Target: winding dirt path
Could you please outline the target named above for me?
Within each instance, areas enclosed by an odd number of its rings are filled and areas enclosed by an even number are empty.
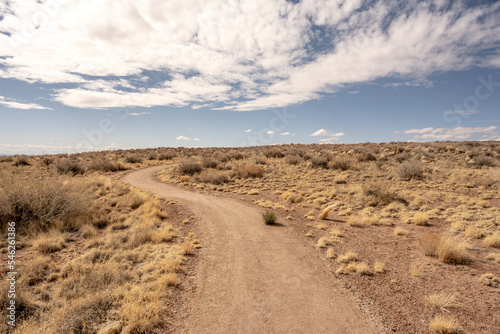
[[[123,180],[133,186],[178,202],[188,207],[201,219],[200,226],[205,236],[203,254],[196,291],[190,301],[189,312],[183,333],[261,334],[266,333],[356,333],[365,334],[383,332],[377,324],[362,313],[355,299],[341,287],[334,277],[326,272],[314,249],[308,245],[287,226],[267,226],[263,223],[260,209],[236,199],[218,197],[185,190],[159,181],[156,175],[167,166],[157,166],[136,171],[126,175]]]

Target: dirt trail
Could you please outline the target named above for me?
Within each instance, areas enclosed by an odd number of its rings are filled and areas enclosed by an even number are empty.
[[[189,312],[184,329],[179,331],[186,333],[260,334],[265,333],[381,333],[380,327],[362,313],[355,299],[341,287],[334,277],[326,272],[314,249],[308,245],[287,226],[267,226],[262,222],[261,210],[237,199],[225,198],[193,192],[160,182],[156,176],[166,166],[159,166],[132,172],[124,177],[124,181],[136,187],[178,202],[188,207],[201,219],[200,225],[206,240],[203,240],[203,257],[196,291],[190,301]]]

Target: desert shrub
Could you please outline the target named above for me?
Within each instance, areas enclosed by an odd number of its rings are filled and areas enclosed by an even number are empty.
[[[356,157],[357,161],[360,162],[375,161],[377,160],[376,156],[373,153],[369,152],[363,152],[356,155]]]
[[[153,152],[154,153],[150,153],[148,156],[148,160],[157,160],[158,156],[157,153]]]
[[[77,217],[81,216],[86,217],[89,205],[89,200],[82,193],[79,189],[71,184],[56,178],[48,178],[42,179],[36,175],[32,175],[25,179],[16,176],[4,177],[0,178],[0,228],[4,228],[6,223],[12,221],[16,222],[20,228],[26,227],[30,229],[45,229],[53,223],[61,222],[71,224]]]
[[[401,153],[397,153],[399,154],[395,155],[395,159],[398,163],[402,163],[404,161],[410,160],[411,156],[408,152],[403,152]]]
[[[114,172],[118,171],[127,170],[127,166],[126,168],[122,163],[109,160],[109,159],[101,157],[101,158],[94,159],[89,165],[88,168],[90,170],[97,171],[110,172]]]
[[[276,148],[270,148],[265,151],[264,154],[267,158],[283,158],[285,155],[280,149]]]
[[[481,155],[473,158],[473,166],[477,168],[486,167],[492,167],[496,166],[495,160],[492,158],[485,155]]]
[[[132,154],[127,156],[126,155],[125,162],[130,163],[141,163],[143,160],[141,156],[137,154]]]
[[[406,204],[405,200],[397,195],[394,191],[392,191],[389,185],[385,183],[372,183],[368,184],[364,184],[362,187],[362,192],[365,198],[365,202],[370,206],[382,206],[387,205],[395,201],[401,202]]]
[[[41,158],[41,162],[45,165],[48,166],[53,163],[53,158],[48,156],[42,156]]]
[[[165,153],[160,153],[157,157],[158,160],[170,160],[177,156],[174,152],[163,152]]]
[[[9,163],[14,161],[13,157],[9,156],[0,156],[0,163]]]
[[[22,156],[16,156],[14,159],[14,166],[18,167],[19,166],[27,166],[31,165],[30,158],[24,155],[20,155]]]
[[[275,223],[277,219],[277,215],[274,211],[270,210],[266,210],[263,214],[263,219],[265,223],[265,224],[270,225]]]
[[[295,165],[299,164],[301,160],[299,156],[297,155],[290,155],[292,156],[288,156],[286,160],[290,165]]]
[[[204,158],[202,163],[204,168],[216,168],[219,164],[221,162],[213,158],[208,157]]]
[[[250,177],[254,178],[259,177],[263,177],[264,171],[265,170],[261,167],[248,165],[244,165],[242,166],[233,168],[233,171],[237,177],[242,178],[246,178]]]
[[[338,156],[340,157],[336,157],[332,158],[328,164],[328,167],[332,169],[338,170],[342,170],[344,171],[352,168],[352,162],[349,158]]]
[[[234,150],[233,150],[227,153],[228,160],[240,160],[244,158],[243,152],[242,154],[241,152]]]
[[[202,166],[199,162],[191,161],[184,161],[179,164],[177,168],[178,173],[182,175],[193,175],[202,171],[203,167]]]
[[[85,173],[85,169],[81,162],[78,159],[74,158],[62,158],[57,160],[56,159],[55,165],[54,163],[57,172],[61,174],[64,174],[71,173],[74,175],[83,174]]]
[[[255,164],[266,165],[267,163],[266,157],[264,156],[257,156],[255,159]]]
[[[229,174],[226,172],[208,171],[204,171],[206,172],[201,173],[198,178],[200,182],[207,183],[209,183],[217,185],[229,182],[230,181]]]
[[[312,167],[317,168],[328,168],[328,160],[326,157],[320,156],[315,156],[310,159]]]
[[[400,178],[404,180],[408,181],[412,179],[422,179],[423,177],[423,169],[421,163],[417,161],[410,161],[402,163],[396,167],[396,171]]]

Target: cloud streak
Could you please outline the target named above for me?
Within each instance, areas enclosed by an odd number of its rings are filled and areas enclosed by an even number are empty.
[[[403,132],[405,134],[413,134],[412,140],[445,141],[474,140],[500,140],[500,133],[497,126],[490,126],[488,127],[467,127],[445,128],[435,128],[431,127],[420,129],[410,129]]]
[[[24,103],[15,101],[11,99],[6,98],[2,96],[0,96],[0,104],[12,109],[31,110],[51,110],[51,108],[46,107],[33,103]]]

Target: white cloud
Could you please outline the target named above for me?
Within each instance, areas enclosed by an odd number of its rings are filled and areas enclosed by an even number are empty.
[[[245,133],[251,133],[252,131],[252,129],[249,129],[245,130]]]
[[[324,129],[320,129],[309,136],[313,136],[330,137],[340,137],[346,135],[342,132],[336,133],[328,132],[328,131]]]
[[[345,136],[345,133],[341,132],[337,133],[330,132],[324,129],[319,129],[321,130],[318,130],[309,136],[318,137],[327,137],[319,139],[320,144],[321,143],[329,143],[337,141],[341,138],[339,137]]]
[[[275,131],[271,130],[267,131],[266,133],[270,135],[275,134]]]
[[[151,114],[151,112],[141,112],[135,113],[135,112],[133,113],[127,113],[128,116],[136,116],[134,117],[138,116],[147,115]]]
[[[0,105],[4,105],[9,108],[14,109],[31,110],[35,109],[40,110],[46,109],[47,110],[51,110],[51,108],[45,107],[42,106],[34,103],[24,103],[15,101],[11,99],[6,98],[2,96],[0,96]]]
[[[175,138],[176,140],[189,141],[191,140],[191,138],[184,136],[180,135],[182,136],[179,136]]]
[[[292,134],[289,132],[282,132],[284,133],[280,133],[280,135],[284,136],[288,136]]]
[[[201,139],[197,138],[192,139],[195,141],[201,141],[199,140]]]
[[[405,134],[414,134],[411,140],[432,140],[447,141],[470,140],[496,140],[500,137],[500,133],[497,126],[490,126],[488,127],[467,127],[445,128],[436,128],[430,127],[422,129],[412,129],[404,131]]]
[[[499,2],[467,8],[461,1],[450,3],[438,0],[401,2],[396,8],[390,0],[367,4],[361,0],[306,0],[296,3],[280,0],[205,1],[197,0],[154,0],[134,1],[130,0],[44,1],[11,0],[0,5],[0,77],[46,83],[72,83],[53,92],[54,100],[71,107],[93,108],[169,106],[243,111],[286,106],[320,98],[326,92],[331,92],[350,84],[365,82],[384,77],[399,80],[394,85],[429,85],[428,76],[433,72],[465,69],[474,66],[500,67],[498,55],[493,51],[500,42]],[[313,48],[320,43],[325,48],[319,52]]]

